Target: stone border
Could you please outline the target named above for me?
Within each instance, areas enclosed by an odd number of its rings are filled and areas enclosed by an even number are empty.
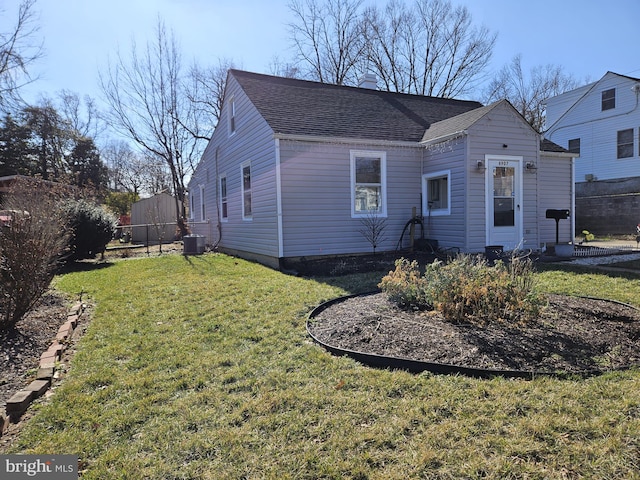
[[[0,412],[0,437],[3,435],[10,423],[17,423],[33,401],[46,393],[55,378],[57,366],[71,339],[85,308],[84,303],[78,302],[69,309],[66,322],[59,327],[56,337],[46,351],[41,354],[36,378],[28,385],[14,394],[6,403],[5,412]]]

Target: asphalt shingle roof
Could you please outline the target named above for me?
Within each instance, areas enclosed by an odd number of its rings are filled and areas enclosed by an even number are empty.
[[[417,142],[431,140],[467,129],[495,107],[501,101],[485,106],[478,102],[397,93],[265,75],[233,69],[229,71],[276,134],[281,134]],[[541,142],[541,151],[566,152],[564,148],[544,138]]]
[[[276,134],[306,135],[399,141],[419,142],[431,124],[477,109],[483,105],[474,101],[457,100],[389,92],[271,76],[236,70],[229,71]]]

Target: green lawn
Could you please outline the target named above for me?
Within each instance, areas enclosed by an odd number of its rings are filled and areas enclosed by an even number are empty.
[[[222,255],[176,256],[121,261],[90,271],[70,273],[55,279],[58,290],[82,295],[94,305],[93,318],[73,360],[68,376],[47,404],[35,403],[36,415],[30,419],[12,451],[27,454],[78,454],[87,479],[366,479],[461,478],[640,478],[640,371],[629,371],[585,379],[486,380],[370,369],[346,358],[335,358],[309,341],[305,329],[306,316],[316,304],[342,294],[372,289],[381,275],[309,280],[285,275],[261,266]],[[640,285],[637,279],[550,269],[540,274],[541,286],[548,291],[611,297],[628,302],[640,302]]]

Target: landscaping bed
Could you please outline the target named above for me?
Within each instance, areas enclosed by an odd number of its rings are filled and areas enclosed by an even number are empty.
[[[481,325],[448,322],[438,312],[402,310],[387,298],[384,293],[352,297],[336,302],[320,312],[309,323],[309,332],[321,342],[340,349],[476,369],[513,370],[532,372],[563,372],[580,374],[625,368],[640,365],[640,311],[629,305],[604,300],[560,295],[548,295],[549,306],[538,319],[530,325],[522,326],[491,322]]]

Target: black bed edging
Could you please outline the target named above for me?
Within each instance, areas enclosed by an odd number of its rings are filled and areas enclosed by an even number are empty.
[[[379,291],[360,294],[353,294],[336,298],[323,303],[310,312],[306,325],[307,334],[317,343],[332,354],[338,356],[347,356],[361,363],[371,367],[395,370],[403,370],[415,373],[429,372],[436,374],[456,374],[479,378],[491,378],[496,377],[530,379],[543,376],[550,376],[560,378],[588,377],[600,375],[606,372],[629,370],[631,366],[607,370],[588,370],[577,372],[572,372],[556,371],[558,372],[487,369],[468,367],[409,359],[362,352],[332,346],[321,341],[310,332],[309,323],[318,314],[334,304],[347,299],[379,293]]]

